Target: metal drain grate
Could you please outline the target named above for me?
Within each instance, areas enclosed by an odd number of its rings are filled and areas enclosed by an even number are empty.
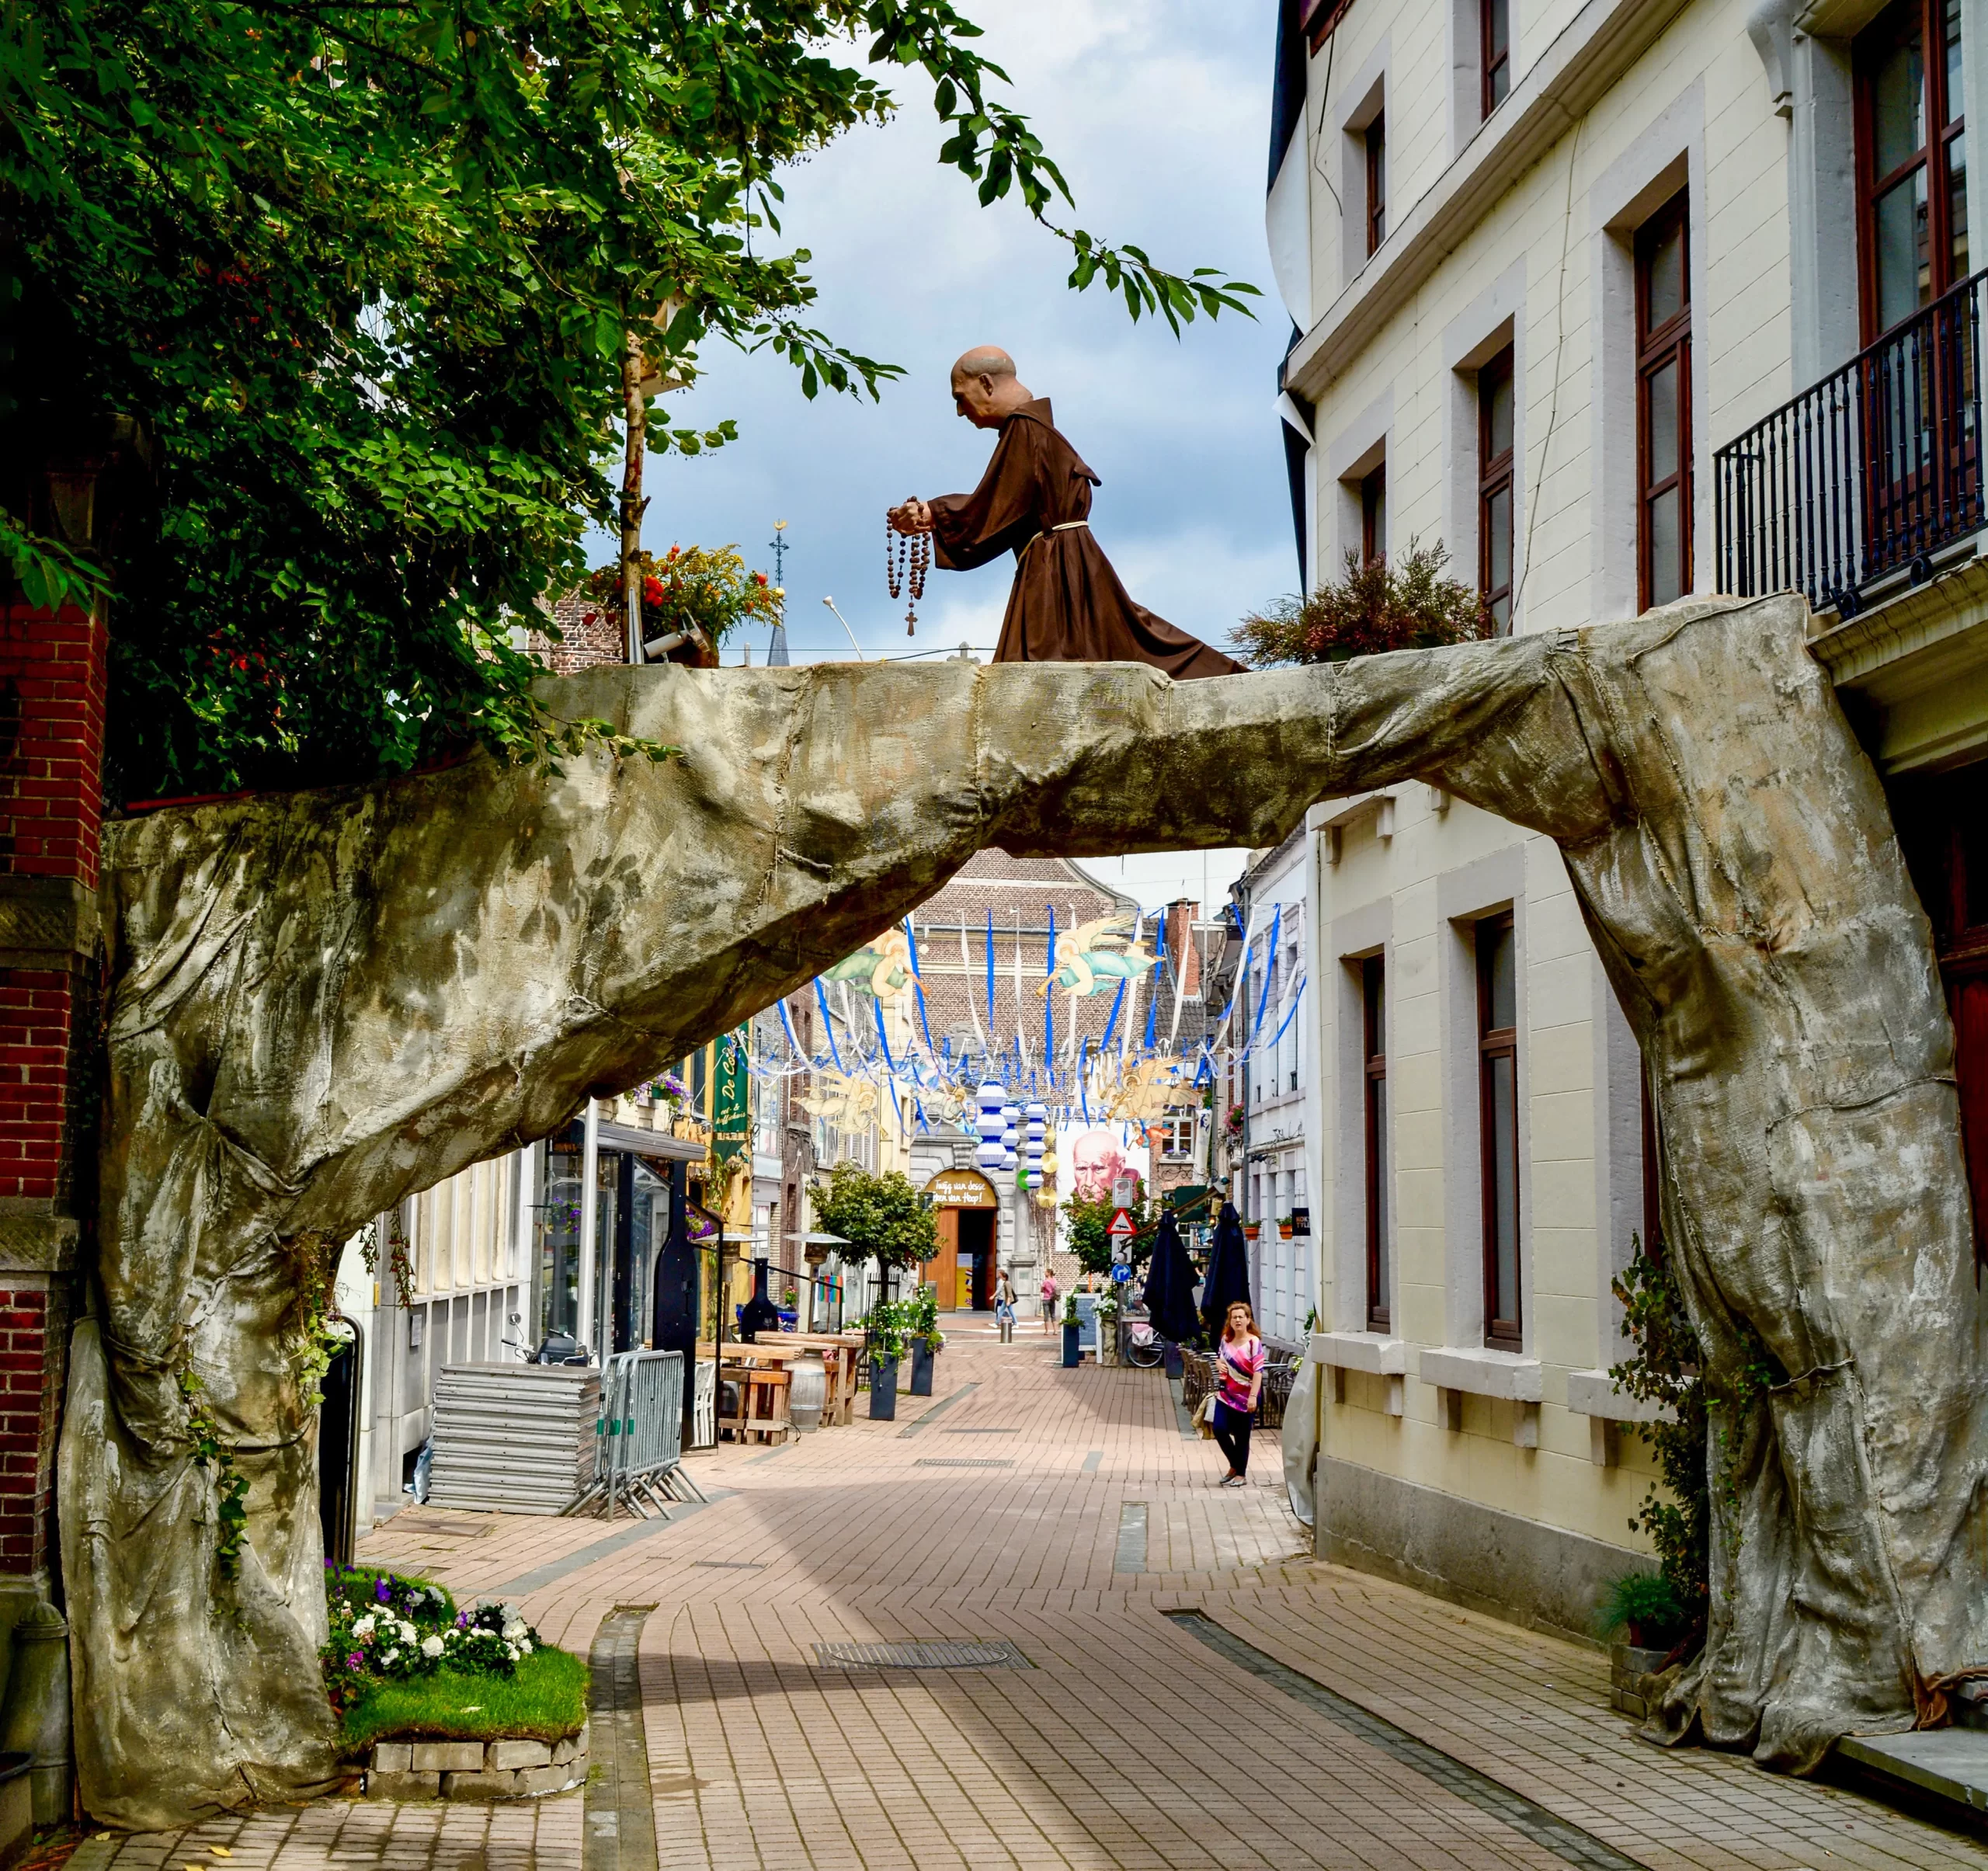
[[[1010,1435],[1020,1433],[1018,1429],[1010,1427],[962,1426],[942,1429],[940,1433],[951,1435]]]
[[[818,1668],[846,1669],[957,1669],[1033,1667],[1014,1643],[1007,1640],[952,1640],[895,1642],[819,1642],[814,1645]]]
[[[913,1462],[915,1466],[957,1469],[1007,1469],[1015,1466],[1012,1459],[971,1458],[925,1458]]]
[[[718,1569],[755,1570],[765,1569],[766,1563],[735,1561],[708,1559],[700,1559],[691,1561],[693,1567]]]

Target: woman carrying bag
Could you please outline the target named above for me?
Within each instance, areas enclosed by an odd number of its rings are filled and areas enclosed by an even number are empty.
[[[1246,1487],[1251,1430],[1268,1355],[1256,1331],[1251,1308],[1239,1299],[1229,1306],[1222,1337],[1216,1348],[1218,1389],[1208,1401],[1214,1437],[1230,1466],[1218,1486]]]

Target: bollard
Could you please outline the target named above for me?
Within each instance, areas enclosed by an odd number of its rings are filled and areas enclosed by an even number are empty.
[[[40,1827],[67,1823],[72,1817],[69,1662],[67,1622],[50,1604],[41,1600],[22,1616],[12,1633],[14,1658],[8,1681],[4,1732],[0,1734],[0,1748],[22,1752],[30,1758],[33,1823]]]

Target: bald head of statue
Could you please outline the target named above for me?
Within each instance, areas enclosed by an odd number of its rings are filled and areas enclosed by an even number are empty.
[[[997,347],[981,346],[962,355],[951,368],[951,386],[957,413],[978,428],[997,428],[1016,410],[1034,398],[1032,392],[1018,381],[1013,358]]]

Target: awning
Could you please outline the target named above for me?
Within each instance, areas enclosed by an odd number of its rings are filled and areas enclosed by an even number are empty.
[[[700,1163],[706,1160],[707,1146],[700,1141],[679,1138],[666,1132],[653,1131],[608,1122],[598,1122],[596,1130],[599,1148],[621,1151],[660,1160]]]

